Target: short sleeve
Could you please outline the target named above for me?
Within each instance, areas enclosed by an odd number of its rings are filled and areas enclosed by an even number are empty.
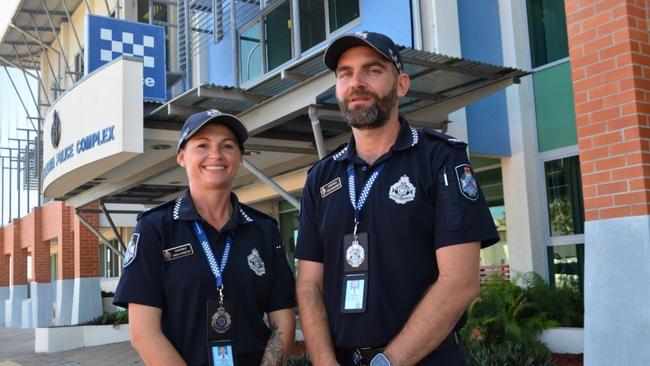
[[[317,220],[315,220],[316,214],[316,210],[312,185],[313,177],[308,177],[307,183],[303,192],[301,202],[301,206],[299,218],[299,229],[295,253],[295,257],[302,260],[308,260],[322,263],[324,259],[324,251],[322,242],[318,230]]]
[[[164,303],[163,299],[162,276],[162,238],[159,231],[150,222],[141,219],[137,224],[126,251],[133,251],[128,254],[116,291],[113,303],[118,306],[125,307],[130,303],[135,303],[162,308]]]
[[[466,149],[455,147],[436,173],[437,187],[435,195],[435,245],[436,249],[449,245],[480,241],[482,248],[488,247],[499,240],[495,225],[483,194],[467,156]]]
[[[288,308],[292,308],[296,306],[295,293],[295,282],[292,271],[289,265],[285,247],[282,242],[276,225],[272,226],[272,250],[274,269],[273,287],[270,300],[266,307],[267,312]]]

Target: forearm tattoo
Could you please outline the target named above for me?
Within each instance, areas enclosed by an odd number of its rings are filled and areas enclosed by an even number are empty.
[[[277,366],[282,365],[283,356],[284,350],[283,348],[282,333],[277,327],[274,327],[266,346],[263,358],[260,366]]]

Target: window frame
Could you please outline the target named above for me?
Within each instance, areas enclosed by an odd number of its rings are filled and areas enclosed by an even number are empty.
[[[539,153],[539,157],[541,164],[539,164],[540,173],[539,177],[543,177],[543,184],[540,184],[540,192],[543,204],[542,217],[544,221],[544,237],[545,247],[553,246],[570,245],[581,243],[581,244],[585,244],[584,234],[574,234],[553,236],[551,235],[550,218],[548,207],[548,199],[546,179],[545,162],[573,157],[575,156],[579,158],[579,149],[577,144],[565,147]]]
[[[238,77],[240,86],[244,88],[254,85],[263,80],[267,75],[284,68],[292,61],[296,59],[296,51],[294,47],[295,31],[296,24],[293,18],[293,1],[289,0],[279,0],[268,6],[265,0],[261,0],[260,3],[261,12],[245,24],[237,29],[237,41],[235,46],[237,50],[238,58]],[[277,8],[286,2],[289,4],[289,19],[292,23],[290,44],[291,46],[291,57],[286,61],[273,69],[265,71],[267,61],[265,51],[266,44],[264,18],[266,16]],[[260,60],[261,70],[260,74],[254,76],[245,81],[242,79],[241,46],[241,34],[251,27],[257,22],[260,24],[260,51],[261,55]]]

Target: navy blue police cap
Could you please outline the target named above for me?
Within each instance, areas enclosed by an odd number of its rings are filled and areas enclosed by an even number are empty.
[[[213,123],[225,125],[227,127],[232,131],[236,138],[242,151],[244,150],[243,145],[248,137],[248,133],[243,123],[234,115],[223,113],[215,109],[211,109],[206,111],[196,113],[187,118],[180,133],[178,142],[177,153],[182,148],[185,142],[207,123]]]
[[[348,34],[340,36],[331,42],[324,55],[324,63],[331,71],[336,71],[339,57],[349,48],[357,46],[367,46],[371,47],[394,65],[399,73],[403,73],[403,63],[399,51],[399,49],[389,37],[380,33],[363,31],[352,34]]]

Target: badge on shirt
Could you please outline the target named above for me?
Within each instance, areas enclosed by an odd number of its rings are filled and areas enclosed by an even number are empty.
[[[251,255],[250,253],[247,258],[249,267],[256,275],[261,276],[265,274],[265,265],[257,249],[252,249]]]
[[[179,258],[187,256],[194,254],[193,248],[191,244],[187,242],[187,244],[180,245],[175,247],[163,250],[163,256],[166,261],[170,261]]]
[[[337,178],[320,187],[320,190],[321,198],[323,198],[338,190],[343,187],[342,186],[342,185],[340,177],[337,177]]]
[[[129,242],[126,248],[125,255],[124,253],[123,268],[125,268],[131,264],[136,257],[137,253],[137,247],[140,235],[139,233],[133,233]]]
[[[368,271],[368,234],[364,232],[358,234],[356,238],[351,234],[344,235],[343,241],[344,273],[353,272]]]
[[[403,175],[397,182],[390,187],[389,194],[389,198],[395,202],[399,204],[404,204],[413,201],[415,198],[416,189],[414,185],[410,182],[410,178],[406,175]]]
[[[479,195],[478,185],[474,177],[474,175],[470,165],[468,164],[462,164],[455,167],[456,174],[459,187],[460,191],[463,196],[469,200],[474,201],[478,199]]]

